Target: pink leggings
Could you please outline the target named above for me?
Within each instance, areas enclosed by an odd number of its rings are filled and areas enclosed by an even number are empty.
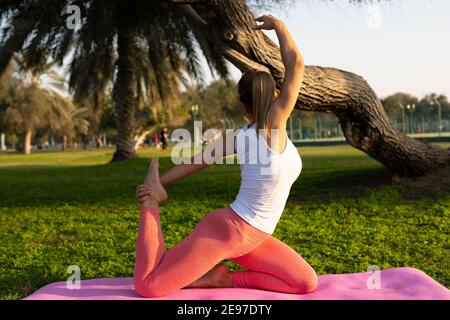
[[[166,252],[160,222],[159,209],[153,208],[141,209],[141,218],[136,247],[136,259],[134,279],[135,289],[137,293],[145,297],[155,297],[167,295],[187,286],[201,277],[224,259],[231,259],[238,264],[246,268],[246,270],[232,272],[232,281],[233,287],[260,289],[288,293],[307,293],[315,290],[317,283],[317,277],[315,272],[312,268],[300,255],[287,245],[268,234],[252,226],[235,213],[231,208],[217,210],[206,215],[185,239]]]

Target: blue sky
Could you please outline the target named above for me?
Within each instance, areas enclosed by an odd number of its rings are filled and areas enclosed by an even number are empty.
[[[302,0],[287,9],[256,10],[255,15],[270,13],[284,21],[302,52],[307,65],[316,65],[334,67],[354,72],[364,77],[381,98],[397,92],[407,92],[420,97],[431,92],[442,93],[450,97],[450,0],[393,0],[388,3],[359,5],[351,4],[344,0],[326,1]],[[241,73],[233,67],[231,67],[233,78],[239,79]],[[276,41],[276,34],[272,31],[265,31],[269,37]],[[210,82],[209,72],[205,72]]]

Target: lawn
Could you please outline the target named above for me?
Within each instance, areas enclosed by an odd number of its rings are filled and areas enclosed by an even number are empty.
[[[138,223],[138,210],[134,198],[135,187],[142,181],[147,162],[144,158],[124,163],[109,163],[113,149],[43,153],[26,156],[14,154],[0,154],[0,299],[20,299],[48,283],[68,279],[67,268],[72,265],[80,266],[82,279],[105,277],[128,277],[133,274],[134,248]],[[421,269],[446,286],[450,286],[449,236],[450,224],[450,179],[442,178],[442,174],[417,181],[407,181],[393,185],[386,169],[364,154],[347,146],[299,149],[304,163],[302,174],[293,187],[290,199],[274,235],[294,248],[321,274],[334,273],[361,272],[373,264],[383,268],[410,266]],[[234,199],[239,187],[239,169],[237,165],[215,165],[168,188],[169,202],[163,206],[161,219],[167,247],[171,247],[189,233],[203,215],[215,209],[226,206]],[[160,156],[162,170],[171,166],[169,155],[149,150],[140,152],[140,157]]]

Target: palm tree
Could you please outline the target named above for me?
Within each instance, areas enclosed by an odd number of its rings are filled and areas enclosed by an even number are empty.
[[[59,134],[62,138],[61,146],[61,150],[64,151],[67,149],[67,144],[68,140],[78,135],[85,135],[89,130],[90,124],[87,120],[89,113],[89,108],[76,106],[71,99],[64,97],[60,95],[52,94],[50,101],[53,112],[53,117],[49,119],[47,125],[51,132]]]
[[[31,154],[31,141],[34,129],[41,126],[45,125],[51,114],[49,106],[51,105],[49,97],[45,91],[34,85],[31,85],[26,87],[18,83],[16,83],[10,87],[7,93],[9,99],[1,101],[1,114],[2,120],[9,129],[16,132],[23,133],[24,153],[27,154]]]
[[[164,1],[152,0],[127,1],[123,0],[46,0],[34,1],[19,0],[1,2],[0,7],[0,19],[6,22],[5,35],[0,44],[0,72],[5,69],[14,52],[22,52],[29,67],[38,64],[50,57],[62,65],[65,58],[69,58],[69,86],[73,91],[76,98],[82,97],[95,92],[101,94],[109,83],[113,82],[114,99],[117,118],[117,147],[113,160],[133,159],[135,155],[136,110],[140,88],[145,87],[145,93],[153,97],[158,96],[165,101],[168,93],[177,89],[172,81],[174,77],[182,81],[186,75],[202,81],[197,44],[206,58],[211,69],[226,78],[228,74],[224,58],[219,54],[218,50],[191,28],[181,8]],[[77,5],[81,10],[80,28],[75,30],[67,27],[67,9],[69,5]]]
[[[74,129],[84,130],[86,124],[78,116],[83,110],[77,110],[68,98],[63,97],[57,90],[63,90],[64,84],[63,79],[53,69],[54,63],[47,63],[37,64],[30,67],[26,67],[26,62],[22,56],[15,55],[7,68],[7,71],[2,75],[0,83],[0,117],[4,125],[12,131],[23,134],[24,154],[31,154],[31,142],[34,130],[38,128],[48,127],[54,130],[60,130],[66,134],[71,134]]]

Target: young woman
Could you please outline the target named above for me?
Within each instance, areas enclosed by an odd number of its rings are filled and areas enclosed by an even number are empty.
[[[239,82],[239,94],[251,123],[243,128],[220,138],[191,159],[193,164],[181,164],[173,167],[159,177],[159,160],[152,159],[143,185],[138,187],[136,197],[141,204],[140,223],[136,247],[136,259],[134,281],[136,292],[145,297],[164,296],[182,288],[230,287],[253,288],[288,293],[306,293],[314,291],[317,285],[317,277],[315,271],[300,255],[287,245],[272,236],[285,205],[292,185],[301,172],[302,162],[297,150],[287,136],[286,124],[296,102],[303,78],[304,66],[302,57],[285,25],[273,16],[269,15],[255,19],[263,24],[253,26],[254,29],[275,30],[278,37],[286,75],[280,92],[276,95],[275,84],[271,75],[265,72],[251,70],[245,73]],[[206,215],[183,241],[166,251],[160,224],[159,204],[167,199],[165,187],[208,166],[206,156],[211,154],[215,160],[238,152],[239,139],[254,136],[259,147],[265,151],[269,161],[241,164],[241,187],[236,199],[229,207],[217,210]],[[246,269],[232,272],[221,261],[229,258]],[[247,160],[257,158],[257,152],[248,150],[244,156]]]

